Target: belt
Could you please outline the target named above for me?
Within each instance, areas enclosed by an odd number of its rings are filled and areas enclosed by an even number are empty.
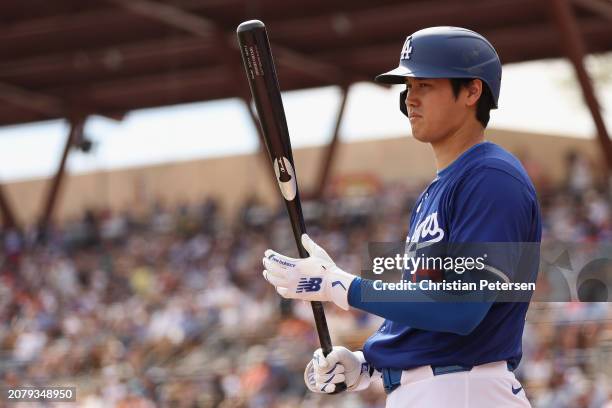
[[[404,370],[392,368],[385,368],[381,370],[384,388],[386,394],[389,394],[401,385],[401,378]],[[435,376],[453,373],[471,371],[474,366],[452,365],[446,366],[430,366],[433,374]],[[507,362],[507,367],[509,371],[513,371],[513,368],[510,362]]]

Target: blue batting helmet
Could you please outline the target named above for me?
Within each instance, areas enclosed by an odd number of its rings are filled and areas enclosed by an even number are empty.
[[[393,84],[405,84],[405,77],[430,78],[479,78],[487,85],[493,97],[493,108],[497,108],[501,81],[501,62],[494,47],[481,35],[468,29],[457,27],[430,27],[416,32],[407,38],[401,51],[399,66],[395,69],[380,75],[374,79],[378,82]]]

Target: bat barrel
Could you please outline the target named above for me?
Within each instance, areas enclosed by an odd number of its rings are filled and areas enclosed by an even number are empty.
[[[265,139],[266,146],[272,159],[279,158],[283,156],[293,163],[291,147],[285,114],[282,102],[277,75],[265,25],[260,20],[250,20],[239,25],[237,29],[238,40],[249,85],[258,114],[259,119]]]
[[[242,33],[240,32],[248,31],[259,28],[264,29],[265,29],[265,26],[263,22],[259,20],[249,20],[240,24],[237,28],[237,33]]]

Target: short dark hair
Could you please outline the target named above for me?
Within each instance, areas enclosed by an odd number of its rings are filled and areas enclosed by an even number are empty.
[[[494,107],[491,91],[484,81],[482,81],[482,93],[477,103],[476,116],[477,120],[482,124],[483,128],[487,127],[490,117],[490,110]],[[461,89],[466,87],[476,78],[451,78],[450,81],[454,96],[457,98]]]

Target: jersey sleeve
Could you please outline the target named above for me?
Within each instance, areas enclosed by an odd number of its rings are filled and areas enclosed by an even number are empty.
[[[495,168],[482,168],[477,171],[471,172],[459,183],[451,199],[448,210],[449,249],[451,256],[484,257],[487,271],[503,281],[512,281],[518,278],[517,274],[528,242],[532,240],[539,221],[537,214],[537,205],[533,189],[522,180],[503,170]]]

